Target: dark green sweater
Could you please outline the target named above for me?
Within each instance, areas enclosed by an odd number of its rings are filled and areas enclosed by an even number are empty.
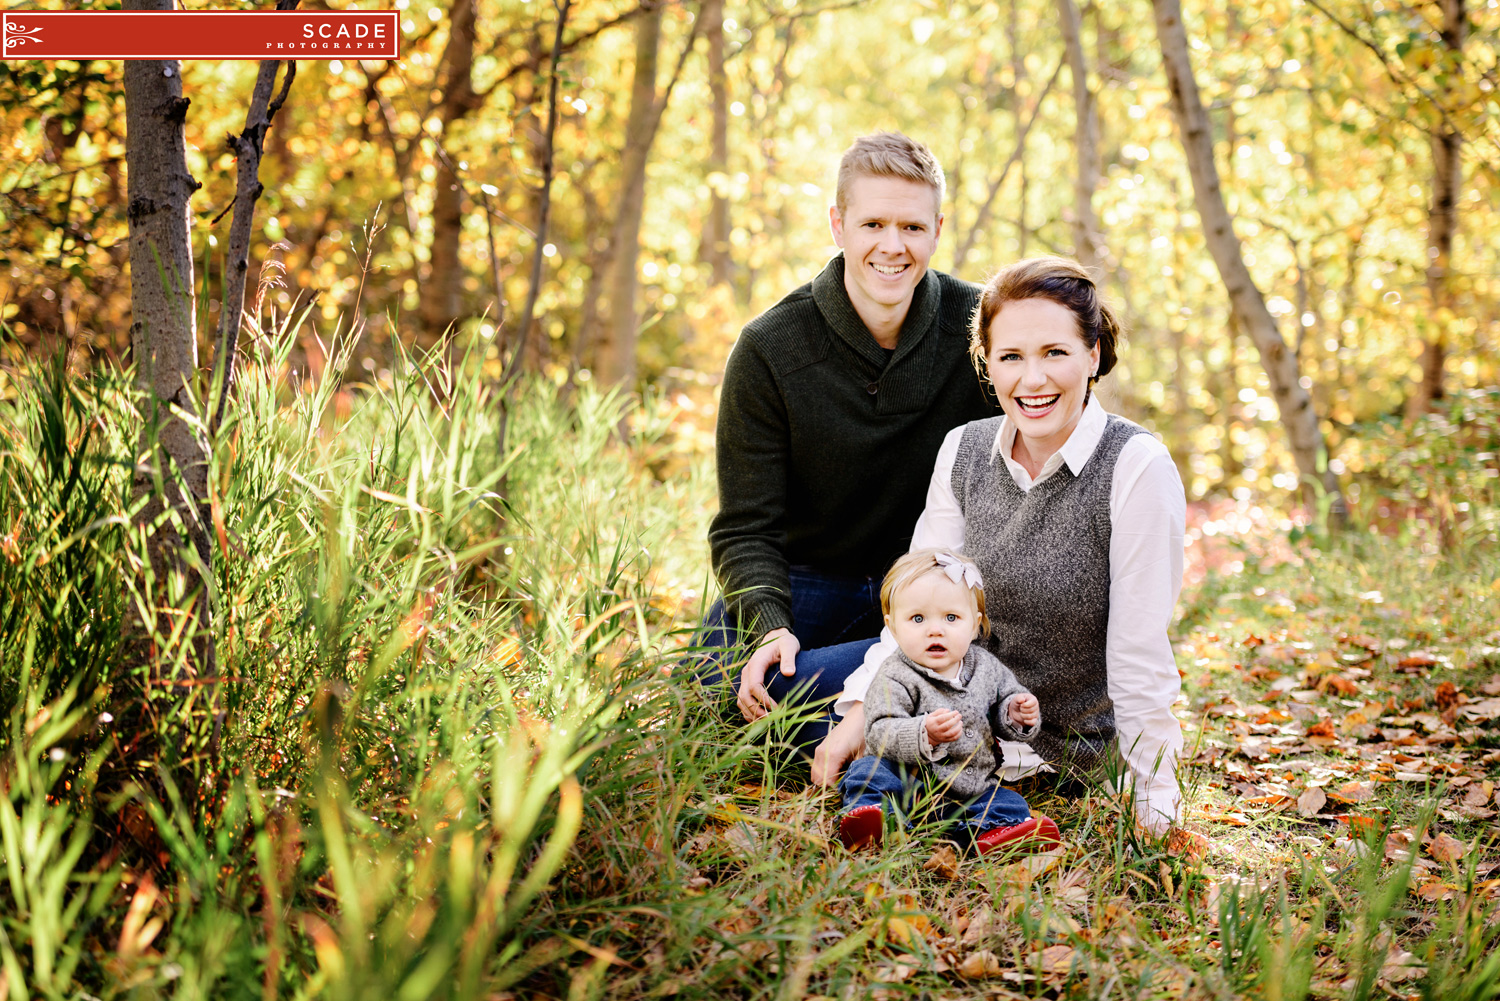
[[[708,531],[712,560],[728,605],[755,635],[783,626],[797,632],[790,611],[788,566],[807,566],[829,575],[881,578],[895,558],[907,550],[916,520],[922,512],[936,454],[946,433],[956,426],[999,413],[992,394],[982,387],[967,354],[969,323],[980,291],[973,285],[929,269],[917,289],[890,359],[859,318],[844,288],[844,259],[840,254],[809,284],[799,288],[745,327],[727,362],[717,424],[717,464],[720,508]]]

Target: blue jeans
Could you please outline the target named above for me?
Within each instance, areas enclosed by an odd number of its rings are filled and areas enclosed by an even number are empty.
[[[827,709],[795,728],[789,742],[808,755],[838,721],[831,711],[832,702],[842,691],[847,677],[862,664],[865,652],[876,640],[883,624],[879,599],[880,580],[872,577],[847,577],[823,574],[802,566],[790,569],[792,628],[801,645],[794,675],[788,679],[774,666],[765,679],[767,691],[777,704]],[[743,721],[734,702],[741,669],[756,635],[742,635],[721,599],[711,605],[694,644],[702,653],[692,661],[700,682],[707,687],[721,689],[726,720]]]
[[[908,828],[923,799],[937,790],[932,773],[923,767],[874,756],[864,756],[852,763],[839,783],[845,813],[862,806],[877,805],[902,817]],[[1031,816],[1027,803],[1017,792],[994,783],[978,797],[968,801],[952,798],[939,791],[932,806],[938,819],[953,823],[972,837],[994,828],[1020,823]]]

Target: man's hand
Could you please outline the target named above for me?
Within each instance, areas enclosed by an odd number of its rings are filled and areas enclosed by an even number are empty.
[[[1039,704],[1037,698],[1031,693],[1019,694],[1011,700],[1008,713],[1010,719],[1013,723],[1022,728],[1029,728],[1036,725],[1039,721]]]
[[[849,712],[829,733],[815,750],[811,771],[811,781],[814,786],[830,787],[836,784],[845,765],[860,756],[864,750],[864,703],[855,703]]]
[[[962,715],[954,709],[941,709],[926,715],[926,730],[929,741],[934,746],[955,741],[963,734]]]
[[[772,665],[779,662],[782,675],[790,677],[795,673],[795,657],[800,648],[800,642],[787,628],[778,628],[767,633],[742,670],[737,695],[737,705],[747,722],[754,722],[776,707],[776,702],[771,698],[764,685],[765,676]]]

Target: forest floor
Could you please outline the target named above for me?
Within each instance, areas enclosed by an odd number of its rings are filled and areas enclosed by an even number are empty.
[[[663,909],[669,927],[588,907],[591,936],[619,966],[578,967],[572,985],[618,994],[713,996],[708,983],[766,996],[852,997],[1097,996],[1435,997],[1441,985],[1488,997],[1500,987],[1500,965],[1489,957],[1500,915],[1500,859],[1494,821],[1500,801],[1500,585],[1493,554],[1457,561],[1419,543],[1354,537],[1320,549],[1309,539],[1291,542],[1281,517],[1252,505],[1226,502],[1191,511],[1189,570],[1173,642],[1184,679],[1183,823],[1159,842],[1135,833],[1120,798],[1102,790],[1080,800],[1041,796],[1031,806],[1059,820],[1065,845],[1051,854],[1010,862],[960,856],[934,831],[894,837],[879,851],[850,855],[837,846],[837,798],[771,779],[703,790],[698,829],[675,842],[682,899]],[[726,958],[761,971],[730,973]]]

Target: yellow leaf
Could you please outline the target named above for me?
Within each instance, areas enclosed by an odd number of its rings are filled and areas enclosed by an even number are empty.
[[[1000,964],[996,954],[988,950],[979,950],[968,955],[959,963],[958,971],[964,978],[975,979],[998,976],[1001,972]]]
[[[959,863],[956,851],[953,845],[946,843],[942,843],[937,846],[932,855],[923,865],[924,871],[933,872],[942,878],[950,881],[958,879],[960,874]]]

